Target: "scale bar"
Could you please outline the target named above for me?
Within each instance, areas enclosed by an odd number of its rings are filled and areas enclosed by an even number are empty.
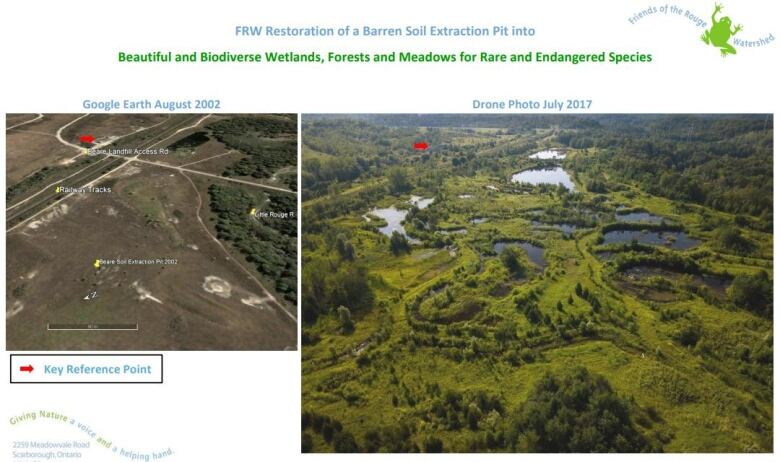
[[[139,327],[138,324],[122,324],[100,323],[69,324],[65,323],[47,323],[47,330],[50,331],[138,331]]]

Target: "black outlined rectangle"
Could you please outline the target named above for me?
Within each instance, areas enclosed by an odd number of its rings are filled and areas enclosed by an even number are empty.
[[[46,384],[50,385],[69,384],[160,384],[164,384],[164,359],[162,354],[87,354],[83,353],[69,354],[58,354],[9,354],[9,380],[11,384]],[[20,381],[13,381],[13,357],[43,357],[55,356],[70,357],[91,356],[120,357],[146,357],[159,356],[160,360],[160,381],[133,382],[117,381],[78,381],[56,382]]]

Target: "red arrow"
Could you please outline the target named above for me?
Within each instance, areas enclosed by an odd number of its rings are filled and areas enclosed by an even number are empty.
[[[32,365],[29,365],[25,366],[20,366],[20,370],[21,372],[25,372],[32,373],[34,369]]]
[[[419,150],[423,151],[428,149],[429,146],[428,143],[424,142],[418,142],[413,145],[413,146],[415,150]]]
[[[84,135],[80,136],[80,141],[84,143],[93,143],[95,139],[95,137],[91,135]]]

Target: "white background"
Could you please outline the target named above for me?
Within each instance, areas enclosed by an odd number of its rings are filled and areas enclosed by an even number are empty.
[[[725,59],[697,39],[701,31],[686,19],[657,13],[631,25],[627,18],[649,6],[677,5],[709,20],[713,5],[710,1],[532,2],[483,1],[302,2],[190,1],[184,2],[138,0],[133,2],[81,1],[4,2],[2,6],[2,112],[81,112],[82,99],[175,99],[220,98],[226,112],[470,112],[472,99],[593,99],[593,113],[690,113],[726,112],[773,113],[778,109],[777,82],[778,41],[764,48],[742,49]],[[4,418],[0,459],[10,458],[10,441],[32,437],[79,438],[77,431],[52,423],[9,426],[10,415],[42,409],[58,410],[86,422],[121,445],[142,450],[174,448],[176,461],[311,460],[328,456],[300,456],[300,355],[296,352],[166,352],[164,385],[10,385],[3,366],[0,418]],[[449,52],[467,51],[524,52],[531,50],[578,52],[610,50],[653,53],[653,64],[580,64],[389,65],[293,64],[118,64],[117,51],[140,52],[169,49],[175,52],[209,51],[355,51],[378,52],[395,50]],[[451,39],[445,38],[288,39],[234,36],[235,25],[399,26],[420,24],[492,26],[496,24],[535,27],[536,37]],[[722,12],[745,26],[739,37],[749,40],[780,32],[777,2],[730,0]],[[129,460],[94,451],[95,460]],[[343,460],[351,456],[334,456],[328,460]],[[719,460],[745,456],[716,456]],[[770,460],[765,454],[752,459]],[[448,456],[475,459],[481,456]]]

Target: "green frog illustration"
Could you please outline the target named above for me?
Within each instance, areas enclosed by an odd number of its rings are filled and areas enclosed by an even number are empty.
[[[723,58],[729,54],[736,54],[735,48],[728,42],[731,37],[742,30],[742,25],[737,25],[732,29],[732,24],[731,19],[727,16],[723,16],[717,21],[715,17],[723,8],[722,4],[716,4],[711,18],[712,22],[712,28],[701,35],[701,40],[705,43],[720,48]]]

